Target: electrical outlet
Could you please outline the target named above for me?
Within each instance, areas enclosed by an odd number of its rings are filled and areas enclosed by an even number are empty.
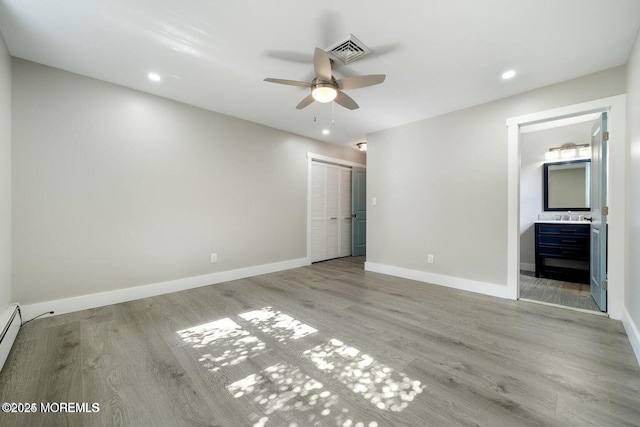
[[[429,264],[433,264],[434,262],[434,255],[432,254],[428,254],[427,261]]]
[[[217,253],[212,253],[210,259],[211,263],[216,263],[217,261]]]

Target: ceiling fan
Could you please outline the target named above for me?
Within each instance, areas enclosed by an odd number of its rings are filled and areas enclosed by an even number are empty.
[[[366,87],[379,84],[384,81],[386,76],[383,74],[347,77],[337,80],[332,76],[332,63],[328,53],[317,47],[314,54],[314,68],[316,76],[311,83],[307,82],[270,78],[263,79],[264,81],[307,88],[311,88],[311,93],[302,100],[296,107],[299,111],[315,101],[325,103],[333,101],[350,110],[358,109],[359,105],[350,97],[342,91],[346,90]]]

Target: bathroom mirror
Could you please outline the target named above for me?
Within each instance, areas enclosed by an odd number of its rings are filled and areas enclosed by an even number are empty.
[[[544,192],[544,211],[590,211],[590,159],[568,161],[549,163],[544,164],[543,182]]]

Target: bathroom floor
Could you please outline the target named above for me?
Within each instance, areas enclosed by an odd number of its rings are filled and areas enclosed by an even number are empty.
[[[536,278],[535,273],[526,271],[521,271],[520,278],[520,297],[527,299],[545,302],[576,308],[601,312],[591,296],[589,285],[579,283],[567,282],[544,278]]]

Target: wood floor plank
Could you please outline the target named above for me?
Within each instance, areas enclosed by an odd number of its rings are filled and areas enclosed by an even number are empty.
[[[19,333],[10,352],[0,375],[0,402],[28,402],[36,392],[32,388],[37,381],[39,371],[37,362],[42,363],[42,358],[36,362],[36,358],[32,353],[38,344],[26,334]],[[19,425],[18,421],[24,421],[27,416],[26,414],[10,413],[1,412],[0,415],[0,425],[8,427]],[[42,352],[41,357],[47,357]]]
[[[527,362],[527,355],[520,352],[509,351],[503,344],[483,338],[477,340],[465,335],[460,331],[442,329],[437,327],[433,329],[416,324],[413,329],[407,326],[403,338],[395,337],[389,344],[404,349],[407,353],[412,354],[429,364],[462,377],[472,379],[492,390],[509,390],[510,394],[519,396],[521,401],[537,406],[537,410],[546,413],[549,407],[555,408],[555,393],[550,393],[548,388],[538,387],[539,378],[526,370],[514,371],[509,367],[516,367]],[[540,367],[542,361],[533,356],[529,361]],[[504,374],[505,368],[509,374]]]
[[[10,380],[4,383],[2,390],[2,402],[29,402],[37,404],[38,412],[30,414],[0,414],[2,418],[13,418],[8,424],[13,421],[17,425],[42,426],[83,426],[82,414],[61,412],[44,414],[40,411],[40,403],[83,402],[80,341],[80,324],[76,320],[39,330],[36,325],[29,325],[28,336],[33,338],[19,343],[15,350],[20,366],[19,373],[10,367],[7,371],[3,370],[0,378],[6,374],[13,374]],[[0,384],[7,380],[0,379]],[[16,380],[19,384],[16,388]]]
[[[368,426],[640,426],[640,369],[621,322],[599,316],[521,301],[510,301],[364,271],[362,257],[333,260],[290,270],[35,321],[21,329],[0,377],[0,398],[6,401],[67,401],[100,403],[99,413],[71,414],[0,414],[0,426],[82,426]],[[583,288],[566,285],[578,305],[580,298],[592,298]],[[531,291],[544,296],[546,283],[535,280]]]
[[[167,425],[178,426],[215,425],[219,423],[195,389],[166,344],[152,328],[149,323],[143,325],[136,323],[121,324],[113,321],[83,327],[83,334],[87,338],[83,341],[85,397],[89,401],[102,403],[99,417],[94,414],[85,416],[85,425]]]
[[[429,391],[430,402],[417,401],[418,406],[427,406],[433,410],[439,410],[448,406],[446,402],[455,402],[455,414],[450,414],[451,408],[447,409],[443,415],[455,420],[456,424],[515,426],[554,426],[554,417],[536,411],[533,406],[515,401],[506,393],[508,385],[498,389],[485,387],[474,381],[469,381],[449,372],[442,371],[422,361],[418,361],[406,372],[419,378],[423,378]]]

